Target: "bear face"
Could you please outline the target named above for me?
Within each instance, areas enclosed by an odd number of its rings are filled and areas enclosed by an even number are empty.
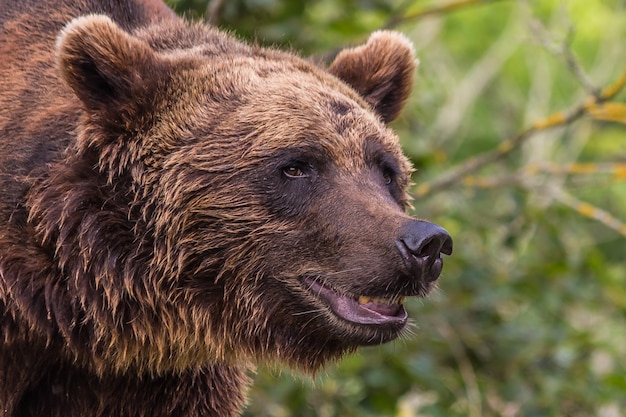
[[[76,138],[62,157],[50,164],[50,174],[30,190],[26,204],[38,243],[53,257],[54,269],[41,285],[56,298],[31,307],[31,327],[55,327],[47,333],[62,335],[65,355],[100,374],[115,371],[167,372],[197,368],[209,363],[237,363],[277,359],[309,371],[361,345],[382,343],[397,337],[407,325],[407,315],[401,303],[405,296],[424,296],[430,291],[442,268],[441,253],[451,254],[452,241],[445,231],[434,224],[409,218],[407,188],[412,169],[387,123],[397,117],[411,89],[415,61],[411,45],[402,36],[384,31],[374,34],[366,45],[341,52],[327,72],[290,54],[243,45],[214,30],[173,20],[129,33],[104,15],[75,18],[57,40],[56,65],[77,110]]]

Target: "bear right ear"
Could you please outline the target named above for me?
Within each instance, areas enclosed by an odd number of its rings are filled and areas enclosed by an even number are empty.
[[[90,15],[75,19],[66,26],[59,36],[57,42],[57,65],[64,80],[83,103],[87,110],[96,112],[105,111],[121,112],[126,111],[133,112],[128,106],[146,99],[151,85],[158,74],[157,69],[160,63],[155,53],[149,45],[127,33],[109,18],[102,15]]]
[[[414,73],[418,63],[412,43],[400,33],[391,31],[379,31],[373,33],[365,44],[354,48],[345,49],[339,53],[328,69],[330,73],[336,76],[354,88],[372,107],[375,112],[387,123],[397,118],[412,90]]]

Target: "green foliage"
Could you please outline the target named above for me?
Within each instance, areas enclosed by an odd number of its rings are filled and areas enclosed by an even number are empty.
[[[447,260],[439,291],[428,299],[409,301],[408,309],[416,324],[404,340],[361,350],[314,378],[278,368],[259,369],[247,414],[251,416],[590,416],[618,416],[626,410],[626,232],[608,224],[602,210],[623,226],[626,220],[626,120],[599,121],[585,115],[564,126],[538,132],[509,154],[471,174],[483,182],[457,181],[451,188],[435,189],[414,201],[416,215],[432,219],[447,228],[455,238],[455,254]],[[412,1],[390,0],[320,0],[316,1],[234,0],[224,2],[219,15],[219,25],[258,43],[284,46],[320,58],[333,55],[338,48],[360,42],[370,33],[403,16],[414,16],[394,26],[413,40],[421,62],[414,94],[402,116],[393,126],[418,170],[415,179],[417,186],[435,180],[452,168],[520,133],[539,119],[575,107],[593,92],[614,82],[626,69],[626,12],[623,1],[556,0],[479,2],[459,9],[421,16],[415,13],[455,2],[451,0]],[[190,10],[196,18],[206,15],[207,0],[170,0],[179,12]],[[581,76],[567,59],[570,52],[585,76]],[[626,95],[623,91],[611,100],[624,103]],[[583,161],[590,170],[573,169]]]

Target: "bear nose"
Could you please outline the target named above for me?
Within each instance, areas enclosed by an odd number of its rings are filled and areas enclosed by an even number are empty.
[[[453,243],[452,239],[446,230],[439,226],[430,222],[414,220],[405,225],[402,231],[401,237],[395,242],[409,271],[412,275],[421,277],[425,280],[429,282],[435,281],[441,273],[443,266],[442,253],[448,255],[452,254]]]

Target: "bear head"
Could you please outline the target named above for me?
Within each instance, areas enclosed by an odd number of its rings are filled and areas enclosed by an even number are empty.
[[[76,19],[65,28],[57,41],[57,67],[77,114],[76,139],[45,180],[29,194],[28,207],[40,241],[53,252],[60,275],[51,286],[61,301],[47,304],[47,312],[66,341],[68,354],[102,372],[135,368],[150,372],[197,367],[207,363],[249,360],[280,360],[309,371],[359,346],[386,342],[400,335],[408,322],[403,297],[427,295],[442,269],[442,254],[451,254],[452,241],[443,228],[408,216],[408,188],[412,168],[387,124],[398,116],[411,90],[416,63],[412,44],[400,34],[384,31],[374,33],[364,45],[341,51],[327,70],[288,53],[246,45],[203,25],[172,22],[127,32],[105,16],[93,15]]]

